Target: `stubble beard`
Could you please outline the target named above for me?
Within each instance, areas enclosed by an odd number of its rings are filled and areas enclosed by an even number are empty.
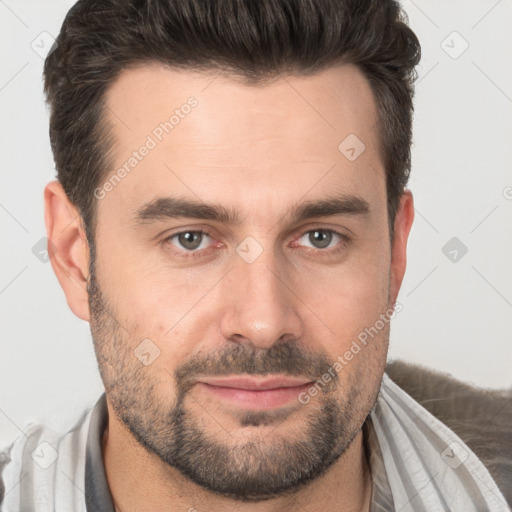
[[[201,372],[209,374],[246,373],[257,375],[276,373],[309,375],[320,378],[333,363],[325,356],[304,351],[296,342],[276,344],[264,352],[245,345],[239,345],[205,358],[192,358],[175,370],[175,396],[164,396],[157,389],[154,374],[134,356],[133,350],[138,343],[117,323],[115,310],[102,293],[92,270],[88,287],[92,335],[99,368],[107,396],[117,417],[143,448],[199,486],[218,495],[242,502],[257,502],[295,493],[327,471],[345,452],[361,429],[363,423],[376,399],[378,388],[372,391],[372,396],[362,395],[360,383],[353,380],[348,388],[340,390],[337,376],[319,394],[316,400],[289,414],[285,411],[245,411],[235,415],[238,422],[235,431],[251,428],[251,434],[238,441],[227,432],[223,440],[199,427],[198,408],[194,409],[195,400],[191,395],[190,377]]]

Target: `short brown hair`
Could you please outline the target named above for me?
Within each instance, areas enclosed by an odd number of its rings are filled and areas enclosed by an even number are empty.
[[[156,62],[182,69],[217,69],[254,83],[263,82],[282,73],[311,74],[330,65],[346,62],[356,65],[369,81],[377,103],[379,119],[378,129],[386,173],[388,212],[391,237],[394,219],[401,196],[409,178],[415,68],[421,55],[417,37],[407,25],[407,19],[396,0],[79,0],[67,14],[56,42],[56,48],[46,59],[44,69],[45,91],[51,111],[50,138],[59,179],[70,200],[81,214],[90,244],[94,242],[95,202],[94,190],[109,171],[108,151],[113,139],[102,120],[106,90],[123,69],[150,62]]]

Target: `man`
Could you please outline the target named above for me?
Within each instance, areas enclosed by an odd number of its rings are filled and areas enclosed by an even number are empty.
[[[461,435],[435,417],[389,378],[404,376],[404,370],[385,372],[391,319],[400,307],[397,298],[406,266],[406,245],[414,214],[411,192],[405,188],[409,174],[414,69],[421,49],[395,1],[320,0],[109,1],[81,0],[69,11],[54,49],[45,62],[45,88],[51,109],[50,133],[59,179],[45,187],[45,214],[53,268],[74,314],[89,322],[105,393],[67,432],[56,432],[35,424],[3,454],[4,511],[248,511],[509,510],[505,497],[508,465],[485,464],[464,440],[470,430],[460,429]],[[471,403],[507,405],[507,396],[485,397],[474,390]]]

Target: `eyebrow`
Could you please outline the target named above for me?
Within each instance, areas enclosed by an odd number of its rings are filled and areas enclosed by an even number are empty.
[[[198,201],[174,197],[163,197],[146,203],[136,210],[134,217],[137,224],[143,224],[172,219],[189,218],[214,221],[225,224],[236,225],[241,224],[243,220],[238,209],[234,208],[229,209],[219,204],[208,204]],[[298,222],[317,217],[344,215],[367,215],[370,211],[370,205],[365,199],[359,196],[346,194],[320,200],[306,201],[294,206],[286,216],[294,222]]]

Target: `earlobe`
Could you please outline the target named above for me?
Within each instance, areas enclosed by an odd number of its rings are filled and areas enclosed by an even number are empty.
[[[392,304],[395,303],[405,274],[407,257],[406,258],[407,243],[414,217],[414,207],[412,194],[409,190],[405,190],[401,197],[394,223],[394,236],[392,246],[390,276],[390,299]]]
[[[51,181],[45,188],[44,194],[45,210],[45,221],[48,240],[48,249],[52,267],[66,296],[67,302],[74,314],[85,321],[89,321],[89,311],[87,287],[89,258],[89,249],[85,233],[81,222],[81,218],[76,208],[69,200],[61,184],[57,181]]]

